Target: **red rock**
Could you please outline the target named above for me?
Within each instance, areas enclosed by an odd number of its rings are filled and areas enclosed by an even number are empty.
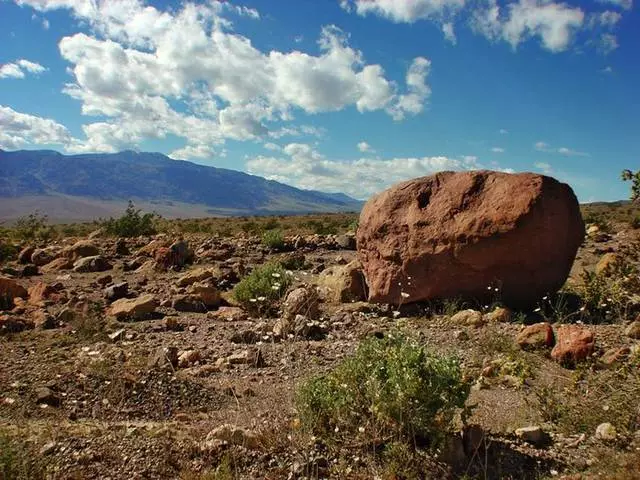
[[[588,357],[593,353],[595,341],[594,340],[594,334],[586,328],[576,325],[561,325],[557,330],[557,341],[555,346],[551,353],[552,358],[561,364],[570,366]]]
[[[37,282],[37,283],[28,288],[29,299],[29,303],[33,305],[42,305],[48,300],[59,300],[60,297],[57,293],[57,289],[43,282]]]
[[[541,322],[525,327],[518,335],[515,342],[523,349],[533,349],[553,346],[555,341],[553,330],[550,324],[546,322]]]
[[[14,303],[14,299],[19,297],[23,298],[27,298],[28,294],[27,290],[13,279],[6,277],[0,276],[0,309],[4,308],[11,309]]]
[[[21,250],[18,256],[18,259],[19,263],[23,264],[27,264],[31,262],[31,258],[35,249],[33,246],[27,246]]]
[[[65,270],[69,270],[73,268],[74,262],[68,258],[60,257],[46,264],[42,268],[42,272],[47,273],[60,271]]]
[[[96,256],[100,254],[100,250],[96,245],[91,242],[87,240],[80,240],[73,245],[66,248],[61,252],[61,255],[74,261],[86,257],[91,257]]]
[[[357,234],[358,255],[368,284],[370,301],[395,304],[458,297],[481,300],[491,300],[494,294],[488,287],[498,285],[501,301],[511,307],[530,307],[545,295],[559,289],[565,282],[585,232],[576,197],[569,186],[549,177],[530,173],[512,174],[489,171],[444,172],[398,184],[370,199],[361,212]]]

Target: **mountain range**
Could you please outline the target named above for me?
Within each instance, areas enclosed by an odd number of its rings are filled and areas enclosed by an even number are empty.
[[[138,207],[169,217],[190,217],[244,215],[290,214],[321,212],[359,211],[363,203],[341,193],[327,193],[301,189],[237,171],[201,165],[186,161],[172,159],[162,154],[128,151],[106,154],[65,155],[51,150],[31,151],[0,151],[0,220],[10,220],[37,210],[55,221],[82,221],[121,213],[128,200],[133,200]]]

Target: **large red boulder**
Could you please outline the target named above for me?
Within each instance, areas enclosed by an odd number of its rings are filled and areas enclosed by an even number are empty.
[[[357,234],[358,255],[368,284],[370,301],[395,304],[458,297],[485,301],[498,297],[510,307],[528,307],[536,304],[543,296],[560,288],[566,280],[585,231],[577,200],[571,188],[550,177],[529,173],[513,174],[491,171],[467,171],[463,172],[443,172],[398,184],[370,199],[361,212]]]

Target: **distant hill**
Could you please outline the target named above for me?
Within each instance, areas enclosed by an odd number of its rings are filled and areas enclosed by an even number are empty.
[[[343,194],[304,190],[237,171],[200,165],[186,161],[174,160],[162,154],[127,151],[111,154],[64,155],[54,151],[0,151],[0,219],[6,220],[30,213],[37,209],[54,220],[86,220],[121,212],[129,199],[146,210],[153,210],[170,217],[198,217],[216,215],[248,215],[359,211],[363,203]]]

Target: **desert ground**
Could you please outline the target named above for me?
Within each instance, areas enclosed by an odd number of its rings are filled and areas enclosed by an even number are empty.
[[[355,479],[482,478],[543,479],[640,478],[640,244],[640,209],[626,203],[583,207],[587,233],[563,291],[526,312],[501,307],[499,290],[490,304],[472,305],[450,300],[425,304],[392,306],[367,303],[355,266],[357,214],[164,221],[158,234],[129,237],[110,236],[93,225],[74,225],[4,230],[0,318],[0,479],[243,479],[318,478]],[[402,334],[434,355],[456,357],[461,370],[460,381],[468,385],[464,422],[443,429],[441,440],[377,434],[368,423],[320,431],[301,415],[305,399],[299,392],[311,378],[328,374],[353,355],[363,341]],[[265,291],[250,298],[235,294],[238,284],[266,263],[272,268]],[[562,324],[580,331],[578,345],[574,356],[551,355]]]

